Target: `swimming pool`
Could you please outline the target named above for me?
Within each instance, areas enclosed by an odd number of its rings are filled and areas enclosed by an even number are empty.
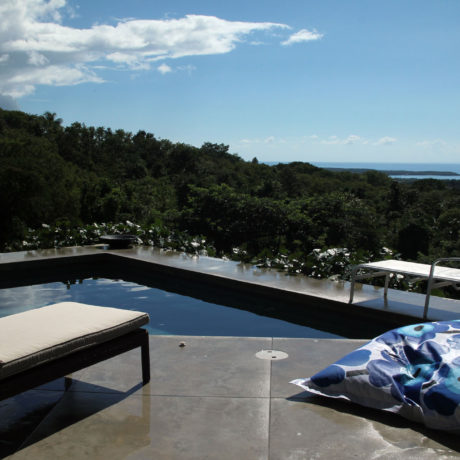
[[[38,307],[64,301],[69,301],[143,311],[150,314],[150,323],[147,328],[150,334],[216,336],[279,337],[338,338],[343,337],[334,331],[322,330],[273,317],[275,307],[265,300],[263,305],[255,305],[254,299],[244,298],[226,299],[225,306],[195,297],[127,281],[102,278],[89,278],[70,282],[56,282],[4,289],[0,289],[0,317]],[[324,326],[329,323],[323,321]]]

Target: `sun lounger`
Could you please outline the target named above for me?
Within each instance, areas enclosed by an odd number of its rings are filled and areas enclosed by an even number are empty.
[[[104,307],[100,307],[71,302],[64,302],[0,318],[0,401],[48,382],[135,348],[141,346],[142,378],[145,385],[150,379],[148,332],[140,327],[150,321],[147,313]]]
[[[432,265],[394,260],[388,260],[362,264],[353,267],[352,274],[349,303],[353,303],[355,282],[357,280],[382,276],[385,276],[384,297],[386,301],[388,291],[390,276],[392,274],[400,274],[412,277],[412,282],[423,280],[428,280],[423,318],[427,318],[430,297],[432,289],[449,285],[453,285],[457,290],[460,283],[460,269],[441,266],[437,266],[439,262],[452,261],[460,261],[460,257],[439,258]]]

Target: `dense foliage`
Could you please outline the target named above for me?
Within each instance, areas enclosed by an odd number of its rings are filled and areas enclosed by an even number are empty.
[[[270,166],[253,161],[247,162],[229,152],[226,145],[206,143],[200,148],[156,138],[153,134],[140,131],[135,134],[77,123],[64,127],[54,114],[35,116],[16,111],[0,111],[0,181],[1,209],[0,250],[4,251],[64,244],[96,242],[101,230],[134,232],[133,228],[112,227],[110,223],[132,221],[139,225],[136,232],[143,243],[185,250],[206,251],[212,255],[232,257],[318,276],[326,276],[342,272],[351,262],[384,258],[385,247],[407,260],[428,261],[440,256],[460,255],[460,181],[423,180],[398,182],[375,170],[359,174],[348,172],[332,172],[299,162]],[[348,248],[333,251],[333,259],[321,269],[321,261],[331,257],[330,248]]]

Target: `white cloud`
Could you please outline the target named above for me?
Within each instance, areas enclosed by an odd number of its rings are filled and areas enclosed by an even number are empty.
[[[92,82],[99,83],[104,81],[98,77],[89,69],[84,66],[78,65],[73,67],[54,65],[37,68],[31,68],[26,72],[10,76],[8,83],[8,91],[2,94],[17,98],[27,94],[31,94],[34,90],[36,85],[49,85],[62,86],[75,85],[87,82]],[[0,90],[3,84],[0,83]]]
[[[379,139],[375,141],[371,141],[358,135],[354,134],[351,134],[344,138],[340,138],[335,135],[330,136],[326,139],[320,140],[320,144],[329,145],[352,145],[356,144],[363,145],[367,145],[371,142],[374,146],[381,146],[390,145],[398,141],[397,139],[392,137],[386,136]],[[315,140],[319,140],[317,136]]]
[[[433,140],[427,140],[421,141],[416,143],[417,146],[422,147],[429,147],[442,146],[444,147],[448,145],[444,140],[440,139],[437,139]]]
[[[31,51],[29,54],[28,52],[29,56],[28,63],[32,65],[33,66],[42,66],[46,65],[49,61],[44,55],[39,53],[35,51]]]
[[[254,138],[250,139],[248,138],[240,139],[239,143],[242,144],[246,145],[253,144],[261,144],[270,145],[277,144],[275,145],[284,144],[288,141],[287,140],[282,138],[278,138],[272,135],[271,135],[262,139],[260,138]]]
[[[380,138],[379,140],[374,143],[374,145],[382,146],[383,145],[389,145],[393,144],[398,140],[395,138],[387,136]]]
[[[319,40],[325,35],[318,33],[315,28],[312,32],[307,29],[303,29],[293,34],[286,40],[281,43],[282,45],[286,46],[302,42]]]
[[[168,65],[164,63],[163,62],[157,69],[160,73],[165,74],[171,72],[172,72],[172,68]]]
[[[321,141],[322,144],[331,145],[349,145],[357,143],[363,143],[366,141],[359,136],[354,134],[351,134],[345,138],[342,139],[334,135],[329,137],[329,138]]]
[[[360,136],[355,135],[351,134],[353,135],[349,135],[344,141],[345,146],[346,145],[353,144],[360,141],[361,140]]]
[[[13,97],[0,94],[0,108],[4,109],[5,110],[19,110],[20,108],[16,101]]]
[[[185,65],[183,66],[179,66],[178,65],[177,70],[182,71],[184,71],[190,74],[195,70],[196,70],[196,67],[192,65]]]
[[[340,144],[341,142],[339,138],[338,140],[338,137],[334,135],[330,136],[329,137],[327,140],[322,140],[321,143],[324,144]]]
[[[256,32],[289,29],[288,25],[265,22],[249,22],[229,21],[210,16],[190,15],[178,19],[146,20],[121,20],[114,25],[95,25],[87,29],[78,29],[62,25],[61,11],[68,14],[69,10],[66,6],[66,0],[0,0],[0,94],[20,97],[34,91],[36,85],[72,85],[87,82],[103,82],[94,71],[104,65],[110,68],[149,69],[152,62],[167,59],[175,59],[188,56],[222,54],[230,52],[240,43],[251,37]]]

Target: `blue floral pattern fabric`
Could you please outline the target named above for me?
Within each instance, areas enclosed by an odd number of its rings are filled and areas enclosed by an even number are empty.
[[[431,428],[460,433],[460,320],[452,320],[410,325],[388,331],[309,378],[297,379],[291,382],[312,393],[335,398],[342,398],[365,406],[397,413],[409,419],[422,423]]]

